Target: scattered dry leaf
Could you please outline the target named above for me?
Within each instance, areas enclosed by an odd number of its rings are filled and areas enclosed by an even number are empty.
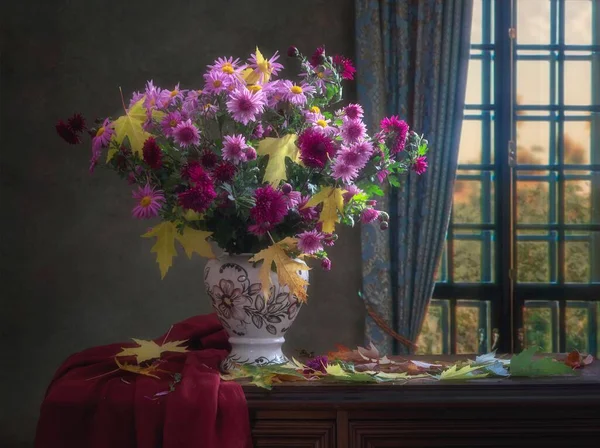
[[[180,352],[182,353],[187,351],[187,347],[181,347],[181,345],[187,342],[187,340],[179,341],[173,341],[167,342],[162,345],[158,345],[153,341],[144,340],[132,338],[138,345],[138,347],[132,347],[128,348],[122,347],[122,351],[115,356],[120,357],[135,356],[137,364],[140,364],[146,361],[160,358],[163,352]]]

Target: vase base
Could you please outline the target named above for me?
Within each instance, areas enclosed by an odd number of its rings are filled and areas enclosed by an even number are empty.
[[[250,338],[230,337],[229,341],[232,347],[230,354],[223,360],[221,366],[224,371],[229,371],[233,369],[238,365],[250,365],[259,366],[285,364],[290,361],[283,353],[281,348],[284,341],[284,337],[274,338]]]

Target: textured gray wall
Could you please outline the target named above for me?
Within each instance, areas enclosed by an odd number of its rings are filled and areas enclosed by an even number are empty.
[[[79,110],[88,117],[101,117],[119,109],[118,85],[129,93],[151,78],[166,87],[181,81],[184,87],[200,81],[205,65],[220,55],[248,55],[256,43],[268,54],[294,43],[307,53],[323,42],[329,49],[353,55],[353,0],[310,0],[296,3],[279,0],[192,1],[22,0],[2,3],[3,43],[1,60],[0,231],[2,298],[0,329],[3,344],[0,365],[0,447],[31,446],[40,403],[53,372],[68,355],[84,348],[135,337],[148,338],[161,334],[170,324],[195,314],[211,312],[202,284],[202,259],[189,260],[181,253],[163,282],[150,250],[152,242],[139,237],[148,224],[130,219],[130,188],[111,172],[100,170],[92,176],[88,174],[89,148],[64,145],[52,129],[56,120]],[[302,347],[325,352],[337,341],[351,346],[362,341],[364,312],[356,293],[360,286],[360,249],[358,229],[344,231],[337,247],[330,252],[335,266],[331,273],[312,271],[309,302],[288,334],[288,350]]]

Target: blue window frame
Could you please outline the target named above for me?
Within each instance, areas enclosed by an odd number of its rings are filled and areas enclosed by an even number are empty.
[[[453,211],[445,250],[438,274],[437,285],[421,338],[422,352],[458,353],[490,350],[513,351],[535,343],[548,352],[577,348],[598,354],[597,320],[600,315],[600,201],[600,0],[475,0],[468,85]]]

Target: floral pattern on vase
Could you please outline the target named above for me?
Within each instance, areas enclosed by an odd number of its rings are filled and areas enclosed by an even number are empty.
[[[279,285],[276,273],[271,273],[272,284],[268,301],[263,295],[259,275],[260,262],[256,266],[248,261],[251,255],[226,255],[208,261],[205,270],[205,286],[215,312],[229,335],[232,348],[230,355],[222,363],[223,370],[229,370],[237,364],[247,364],[258,365],[286,363],[287,359],[281,350],[285,332],[289,329],[300,308],[301,304],[287,287]],[[308,273],[302,270],[301,274],[307,281]]]

